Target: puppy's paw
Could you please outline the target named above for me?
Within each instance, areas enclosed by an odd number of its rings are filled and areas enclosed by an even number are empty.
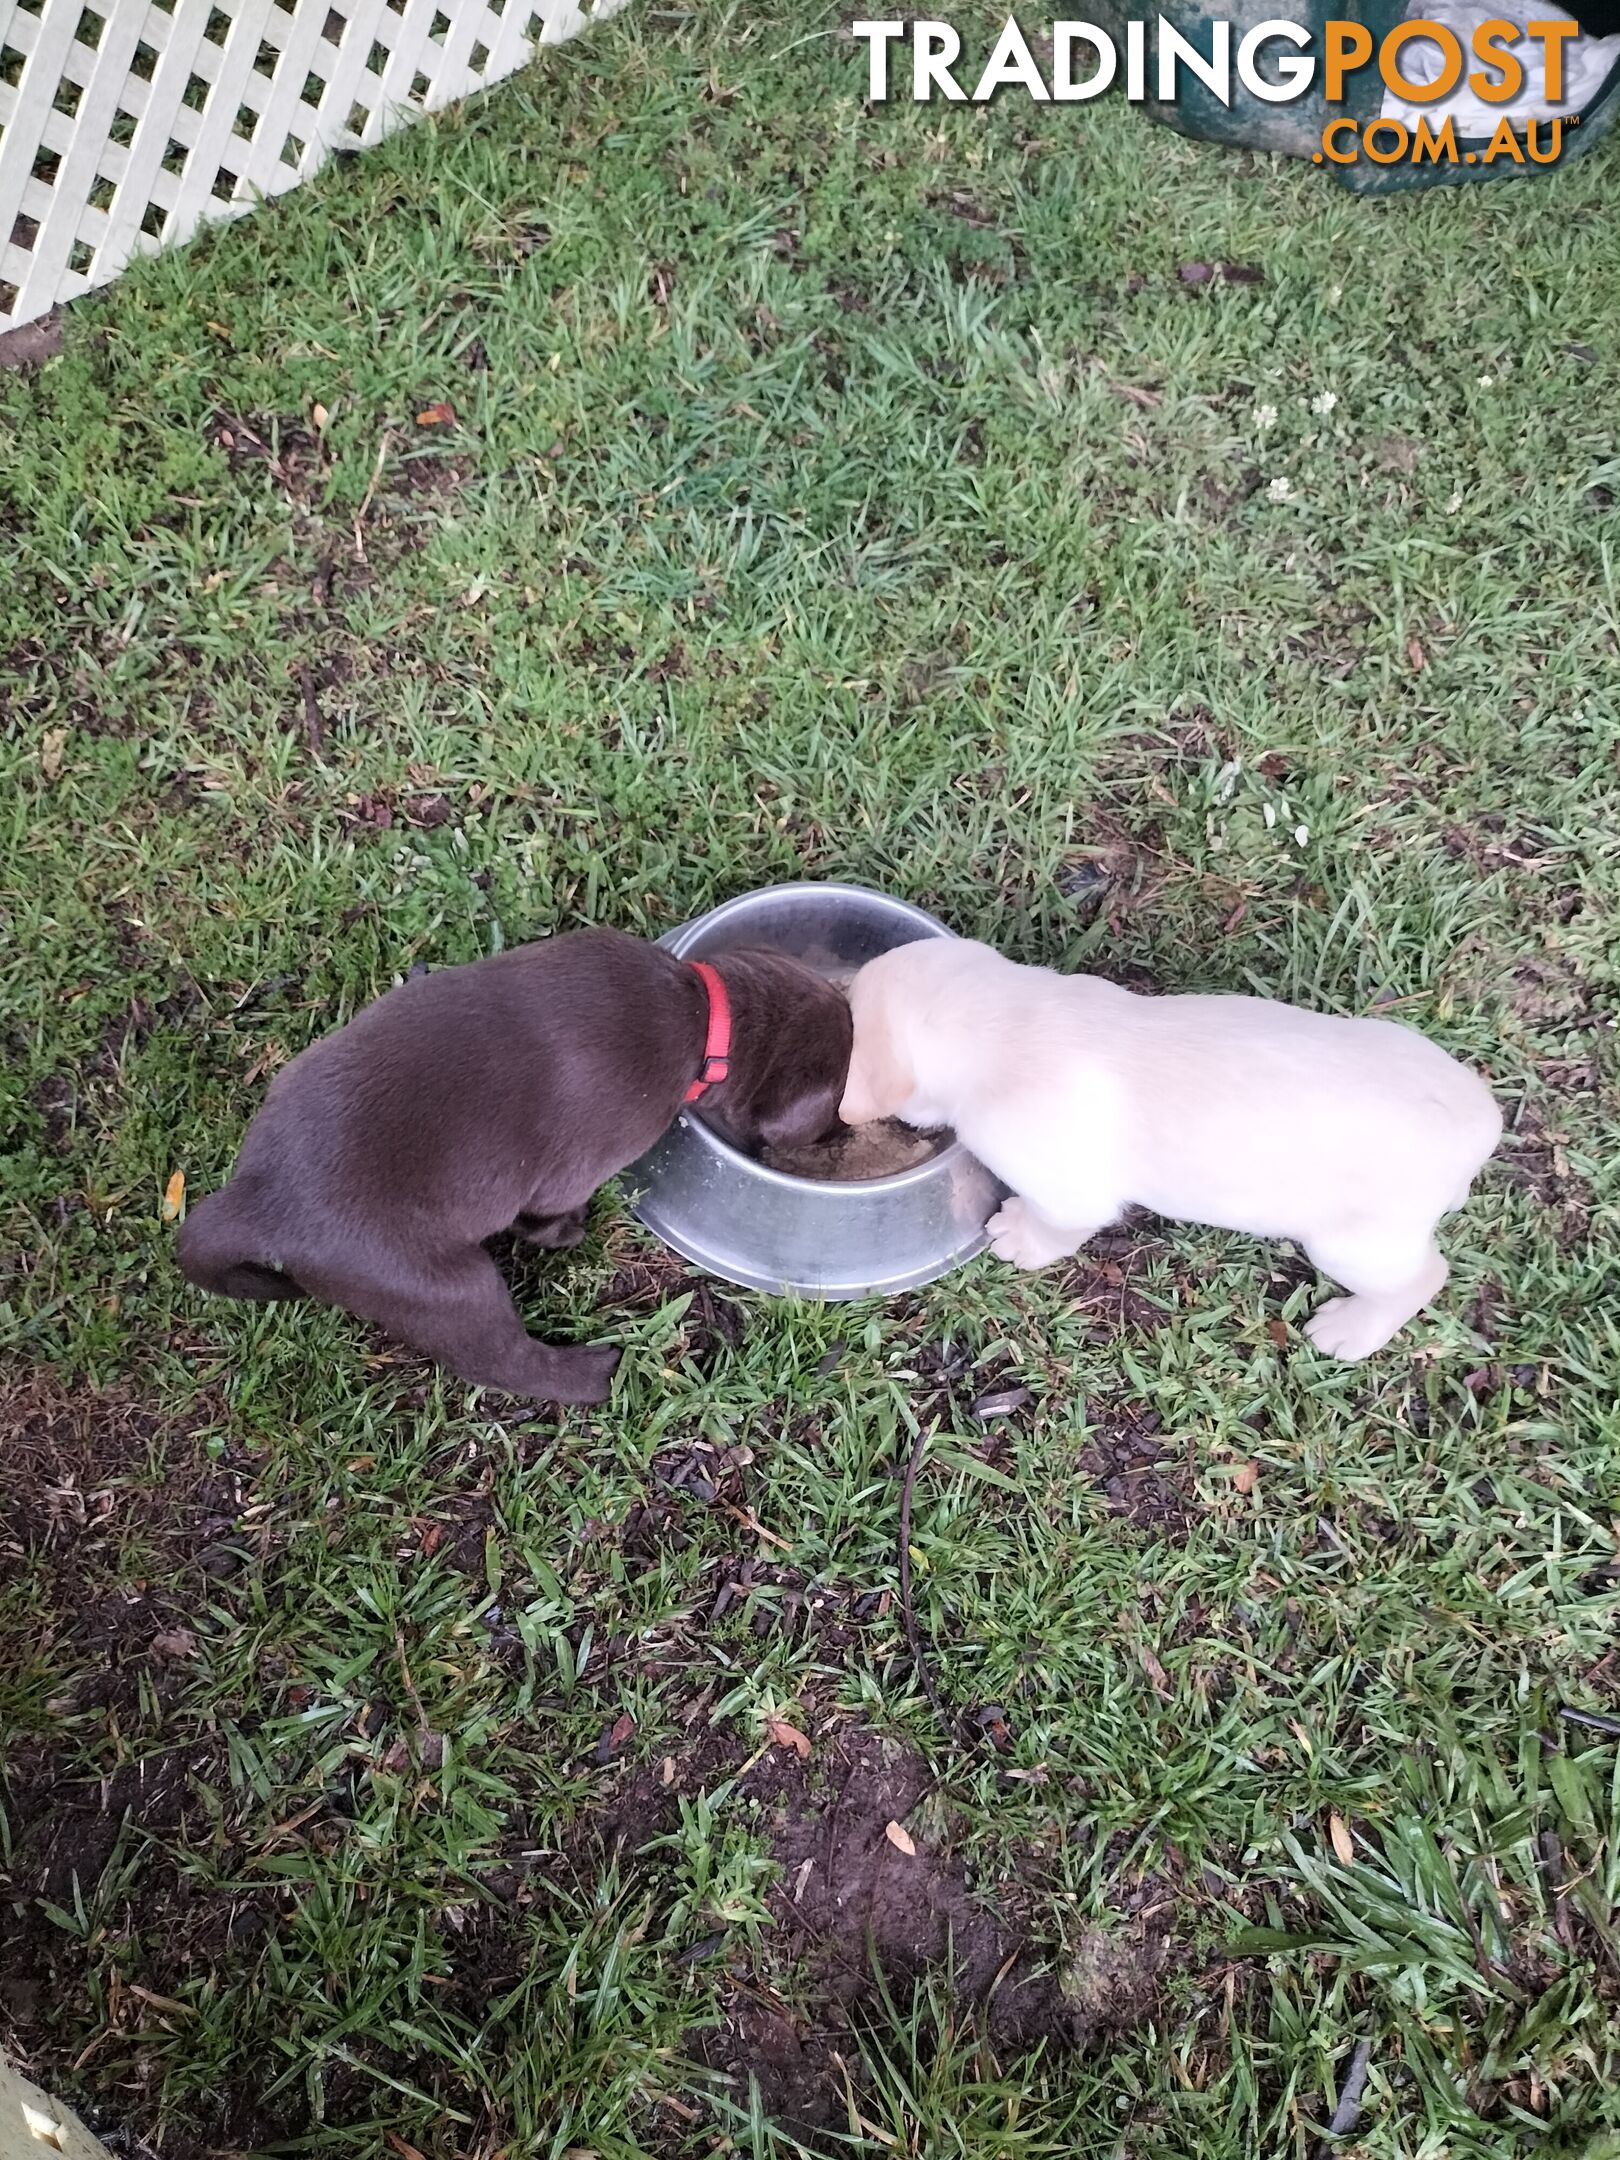
[[[601,1403],[609,1397],[613,1375],[621,1360],[622,1352],[618,1347],[595,1346],[549,1350],[545,1384],[534,1391],[541,1399],[562,1404],[588,1405]]]
[[[1305,1324],[1304,1332],[1317,1349],[1327,1355],[1345,1361],[1360,1361],[1383,1347],[1396,1331],[1390,1328],[1387,1310],[1375,1301],[1364,1297],[1344,1297],[1327,1301]]]
[[[986,1223],[992,1253],[1003,1262],[1028,1270],[1041,1269],[1057,1256],[1053,1251],[1050,1235],[1021,1198],[1013,1196]]]

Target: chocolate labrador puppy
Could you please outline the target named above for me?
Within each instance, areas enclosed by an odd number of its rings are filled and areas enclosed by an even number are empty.
[[[527,1334],[484,1240],[509,1228],[543,1248],[578,1244],[590,1195],[662,1135],[685,1102],[703,1101],[703,1116],[742,1149],[811,1143],[834,1127],[852,1046],[849,1007],[840,992],[805,964],[772,950],[731,951],[700,967],[621,932],[592,928],[407,981],[298,1056],[276,1078],[248,1131],[230,1181],[190,1213],[178,1238],[178,1263],[191,1282],[223,1295],[262,1301],[307,1296],[362,1317],[471,1382],[557,1403],[604,1400],[620,1352],[613,1348],[547,1346]]]

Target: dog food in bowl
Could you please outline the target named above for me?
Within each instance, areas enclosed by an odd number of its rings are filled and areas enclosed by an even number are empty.
[[[760,1159],[767,1167],[785,1175],[824,1182],[855,1183],[891,1176],[928,1161],[950,1142],[949,1133],[916,1131],[893,1119],[884,1119],[860,1128],[841,1128],[828,1138],[804,1146],[762,1149]]]

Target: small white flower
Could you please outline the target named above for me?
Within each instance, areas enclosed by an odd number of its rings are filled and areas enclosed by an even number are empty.
[[[1267,491],[1268,500],[1275,503],[1286,503],[1293,499],[1294,490],[1291,480],[1285,476],[1277,476],[1270,481]]]
[[[1482,388],[1488,388],[1492,386],[1495,380],[1494,376],[1490,374],[1484,374],[1478,377],[1478,386]]]
[[[1333,412],[1338,402],[1337,392],[1327,390],[1320,393],[1311,400],[1311,410],[1319,416],[1325,417]]]
[[[1310,829],[1308,825],[1302,823],[1293,829],[1293,838],[1296,844],[1303,848],[1308,842],[1310,837]]]
[[[1448,514],[1456,514],[1463,507],[1465,499],[1463,491],[1459,489],[1453,492],[1445,504],[1445,509]]]
[[[1268,829],[1274,828],[1276,821],[1276,814],[1275,807],[1268,802],[1263,805],[1263,817],[1265,825]]]
[[[1337,305],[1342,297],[1342,287],[1336,284],[1329,288],[1327,296],[1330,305]]]
[[[1256,407],[1254,417],[1256,427],[1260,432],[1265,432],[1275,425],[1278,417],[1277,408],[1269,403],[1262,403]]]

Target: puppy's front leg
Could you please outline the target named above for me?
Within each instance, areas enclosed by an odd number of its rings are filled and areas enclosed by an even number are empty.
[[[1100,1223],[1079,1228],[1056,1225],[1038,1212],[1027,1199],[1013,1195],[986,1224],[991,1240],[991,1250],[998,1259],[1028,1270],[1036,1270],[1077,1251],[1101,1227]]]

